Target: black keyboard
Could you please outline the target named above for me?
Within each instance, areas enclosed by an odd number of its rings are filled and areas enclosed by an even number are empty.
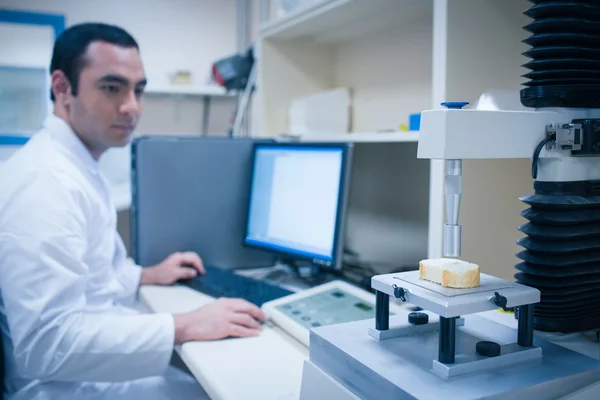
[[[200,292],[216,298],[221,297],[225,297],[242,298],[260,307],[263,303],[283,297],[293,293],[293,292],[276,285],[263,281],[239,275],[232,271],[212,266],[205,266],[206,275],[199,275],[193,279],[180,281],[180,283]]]

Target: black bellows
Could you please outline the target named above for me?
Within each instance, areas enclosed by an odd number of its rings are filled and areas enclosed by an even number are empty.
[[[523,76],[529,80],[523,85],[528,86],[521,90],[521,101],[524,106],[536,108],[551,107],[600,108],[600,2],[596,0],[562,1],[549,0],[530,0],[534,5],[524,13],[533,20],[523,28],[533,35],[523,41],[532,47],[523,54],[532,60],[523,66],[531,71]]]
[[[534,318],[534,328],[541,331],[560,332],[573,332],[600,328],[600,182],[575,182],[567,183],[545,182],[535,182],[535,193],[520,199],[531,207],[520,214],[530,222],[518,227],[526,236],[517,242],[525,249],[516,255],[523,261],[515,266],[518,271],[515,275],[517,282],[537,288],[541,291],[541,302],[535,305]]]
[[[515,275],[517,282],[537,288],[541,291],[541,302],[536,304],[534,314],[534,329],[551,332],[575,332],[600,328],[600,182],[590,181],[568,182],[538,182],[534,184],[534,193],[520,199],[531,207],[520,214],[529,222],[519,227],[526,236],[517,243],[525,249],[516,255],[522,262],[515,266],[518,271]],[[564,108],[600,108],[600,0],[565,1],[543,0],[529,0],[534,5],[524,13],[533,20],[523,28],[532,35],[523,42],[532,47],[523,54],[532,60],[523,66],[531,70],[523,76],[528,79],[521,91],[521,101],[524,106],[535,108],[557,107]]]

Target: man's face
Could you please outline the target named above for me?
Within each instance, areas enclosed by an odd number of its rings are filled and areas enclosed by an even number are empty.
[[[142,108],[142,95],[146,83],[144,70],[138,50],[134,48],[126,48],[104,42],[94,42],[89,45],[84,57],[85,65],[81,71],[79,78],[79,83],[77,96],[68,96],[68,112],[71,125],[95,156],[97,157],[110,147],[120,147],[128,144],[139,119]]]

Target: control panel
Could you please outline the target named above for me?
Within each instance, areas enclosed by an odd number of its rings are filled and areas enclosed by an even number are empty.
[[[342,281],[334,281],[263,304],[263,309],[267,315],[274,323],[308,347],[309,343],[310,329],[322,326],[375,318],[375,296],[371,293]],[[390,315],[394,314],[395,305],[390,303]]]

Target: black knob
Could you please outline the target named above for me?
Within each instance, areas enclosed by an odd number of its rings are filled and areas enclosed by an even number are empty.
[[[501,295],[497,292],[494,293],[495,297],[494,301],[497,306],[502,308],[504,311],[508,311],[507,307],[507,299],[506,297]]]
[[[414,325],[420,325],[427,324],[428,322],[428,314],[421,312],[411,312],[408,317],[409,323],[413,324]]]
[[[495,357],[500,355],[501,351],[501,346],[497,343],[489,341],[479,341],[476,345],[476,351],[478,355],[489,357]]]
[[[392,286],[394,290],[394,296],[399,299],[403,301],[406,301],[406,297],[405,296],[407,292],[405,289],[400,287],[395,284]]]

